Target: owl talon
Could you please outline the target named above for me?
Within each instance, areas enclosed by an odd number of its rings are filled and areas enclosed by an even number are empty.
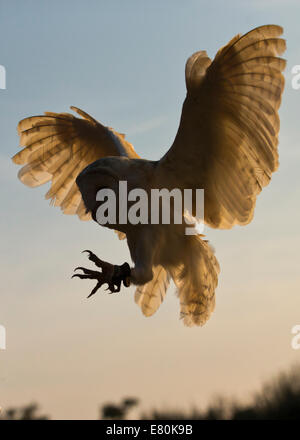
[[[104,284],[108,284],[106,291],[111,294],[112,293],[116,293],[120,291],[122,280],[125,287],[130,287],[130,267],[127,262],[120,266],[111,264],[101,260],[94,254],[90,250],[85,250],[88,254],[88,258],[96,265],[102,269],[101,272],[85,268],[80,266],[75,268],[74,271],[80,270],[84,273],[80,273],[73,274],[72,278],[77,277],[81,279],[93,279],[97,280],[97,284],[88,296],[88,298],[95,294],[100,287]]]

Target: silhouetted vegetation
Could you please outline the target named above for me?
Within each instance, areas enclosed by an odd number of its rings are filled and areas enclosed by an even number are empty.
[[[42,416],[38,414],[39,408],[37,404],[33,403],[22,407],[14,408],[8,408],[2,413],[0,413],[0,420],[47,420],[49,416],[42,415]]]
[[[281,373],[274,379],[262,387],[261,391],[255,394],[250,404],[244,405],[236,402],[232,403],[225,399],[221,399],[211,405],[203,411],[193,410],[189,412],[164,410],[154,410],[147,414],[143,414],[141,418],[155,420],[171,419],[173,420],[177,419],[220,420],[295,420],[300,419],[300,366],[295,366],[287,373]]]
[[[209,405],[202,411],[196,408],[187,411],[166,409],[155,409],[141,415],[140,419],[157,420],[248,420],[296,420],[300,419],[300,365],[292,367],[287,373],[282,373],[269,382],[262,386],[262,390],[255,394],[249,404],[244,404],[237,402],[233,402],[223,398],[216,399],[211,405]],[[110,402],[103,405],[100,410],[100,419],[126,419],[130,410],[139,404],[139,399],[130,397],[123,399],[120,403],[116,404]],[[0,420],[45,420],[50,417],[39,414],[39,405],[31,404],[26,406],[17,408],[9,408],[0,414]]]
[[[101,410],[101,419],[125,419],[129,410],[134,406],[138,405],[138,399],[134,398],[126,398],[119,404],[108,403],[104,405],[103,406]]]

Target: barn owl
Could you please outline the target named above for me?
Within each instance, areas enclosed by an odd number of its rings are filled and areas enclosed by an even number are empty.
[[[148,192],[154,188],[204,189],[204,221],[209,227],[227,229],[237,225],[247,225],[252,219],[257,195],[269,183],[272,174],[278,167],[278,142],[279,122],[278,111],[284,86],[283,72],[286,62],[279,56],[285,49],[285,40],[279,38],[284,29],[276,25],[266,25],[254,29],[243,35],[237,35],[226,45],[219,50],[212,62],[205,51],[196,52],[186,61],[185,76],[187,93],[183,105],[179,127],[173,144],[158,162],[141,159],[123,134],[103,125],[80,109],[71,107],[78,114],[45,112],[42,116],[29,117],[19,122],[18,129],[22,150],[12,158],[15,163],[22,166],[17,177],[26,185],[35,187],[51,181],[51,186],[45,197],[66,214],[76,214],[82,220],[96,219],[96,213],[99,203],[96,199],[99,188],[108,188],[118,192],[118,182],[127,181],[128,189],[141,188]],[[105,225],[116,230],[121,238],[126,238],[133,263],[133,268],[127,262],[120,266],[105,262],[90,251],[86,251],[89,259],[102,270],[97,271],[80,267],[74,276],[83,279],[94,279],[98,282],[91,295],[106,283],[111,293],[119,291],[122,281],[125,286],[136,285],[135,300],[145,316],[152,316],[162,303],[171,279],[175,282],[180,303],[180,315],[186,326],[204,325],[215,307],[215,291],[218,283],[219,265],[209,242],[201,235],[185,235],[184,224],[123,224]]]

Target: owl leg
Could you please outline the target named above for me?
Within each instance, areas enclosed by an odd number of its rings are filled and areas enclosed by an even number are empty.
[[[101,268],[101,272],[88,269],[82,267],[78,267],[74,270],[80,270],[84,273],[80,274],[74,274],[71,278],[77,277],[81,279],[94,279],[98,281],[95,287],[91,292],[88,297],[88,298],[96,293],[99,288],[104,284],[108,284],[109,293],[115,293],[120,291],[122,280],[125,287],[129,287],[130,283],[130,276],[131,272],[130,267],[127,262],[120,266],[111,264],[100,259],[91,251],[87,250],[82,252],[88,252],[88,258],[97,266]]]

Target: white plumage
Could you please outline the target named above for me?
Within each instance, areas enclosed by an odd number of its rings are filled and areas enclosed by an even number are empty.
[[[135,301],[140,307],[142,311],[145,316],[152,316],[158,309],[163,301],[170,282],[170,275],[162,266],[158,265],[153,267],[153,278],[147,283],[143,285],[138,286],[135,293]]]
[[[214,228],[231,228],[234,224],[244,225],[250,222],[253,216],[256,197],[269,182],[272,174],[278,167],[278,154],[277,150],[279,125],[278,111],[284,86],[283,70],[286,61],[278,57],[285,49],[285,41],[279,38],[283,31],[280,26],[269,25],[259,27],[242,36],[238,35],[219,51],[212,62],[204,50],[188,58],[185,69],[187,93],[183,106],[179,128],[173,144],[159,162],[146,161],[140,158],[123,135],[101,124],[81,110],[71,106],[82,118],[66,113],[49,113],[24,119],[18,125],[22,150],[13,157],[14,163],[24,165],[19,172],[19,179],[28,186],[35,187],[51,180],[51,187],[46,196],[56,206],[60,206],[65,214],[77,214],[81,220],[89,220],[96,207],[95,195],[99,187],[107,187],[117,190],[118,180],[127,180],[128,189],[142,188],[149,192],[153,188],[205,189],[205,223]],[[116,225],[115,227],[122,239],[126,236],[134,266],[131,271],[131,281],[138,286],[135,295],[135,300],[146,316],[151,316],[159,307],[164,298],[171,276],[175,282],[180,300],[181,316],[186,325],[204,325],[214,308],[219,266],[209,243],[200,236],[185,236],[184,225]]]

